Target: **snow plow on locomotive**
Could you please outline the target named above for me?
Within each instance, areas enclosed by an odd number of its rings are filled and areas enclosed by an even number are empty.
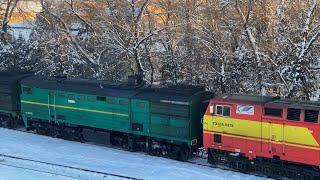
[[[212,164],[221,163],[242,171],[251,171],[260,172],[273,178],[286,177],[297,179],[320,179],[320,134],[319,117],[320,103],[314,102],[307,102],[284,99],[274,97],[231,94],[212,99],[208,107],[204,116],[203,127],[203,138],[204,146],[208,151],[208,162]]]

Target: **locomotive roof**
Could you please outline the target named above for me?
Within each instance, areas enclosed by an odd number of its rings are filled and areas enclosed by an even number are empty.
[[[305,101],[289,99],[283,98],[285,99],[281,99],[273,101],[267,104],[269,106],[278,106],[291,108],[308,109],[316,110],[320,110],[320,102],[318,101]]]
[[[237,101],[253,103],[264,104],[268,102],[272,101],[279,98],[280,97],[266,96],[257,95],[239,94],[225,94],[220,96],[219,97],[215,99],[217,99],[225,101]]]
[[[231,101],[248,102],[253,103],[264,104],[269,107],[283,107],[294,108],[305,109],[320,110],[320,102],[318,101],[305,101],[290,99],[277,97],[271,96],[250,95],[243,94],[224,94],[226,95],[222,95],[217,98],[216,99],[224,101]]]
[[[164,88],[163,87],[141,88],[139,92],[134,96],[137,98],[154,100],[155,101],[165,101],[163,102],[169,101],[188,102],[191,100],[192,96],[199,92],[203,92],[205,91],[204,87],[200,86],[192,86],[181,85],[177,86],[172,86]]]
[[[32,73],[34,72],[24,71],[3,71],[5,72],[0,72],[0,84],[3,84],[8,85],[14,83],[20,79],[26,76],[34,74]]]
[[[30,76],[34,73],[31,72],[23,71],[13,71],[9,72],[0,72],[0,93],[4,93],[9,94],[16,93],[16,91],[18,87],[18,82],[25,77]]]
[[[127,83],[112,83],[104,81],[96,80],[77,79],[65,78],[50,77],[40,76],[34,76],[26,78],[22,82],[22,83],[29,86],[55,90],[67,91],[86,94],[92,94],[101,96],[105,96],[118,97],[147,99],[157,101],[165,100],[170,101],[176,101],[189,102],[193,95],[201,91],[204,91],[204,87],[196,86],[173,86],[165,88],[161,87],[147,87],[143,86],[131,85]]]

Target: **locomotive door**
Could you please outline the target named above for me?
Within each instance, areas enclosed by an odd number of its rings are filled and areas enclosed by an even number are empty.
[[[268,135],[269,135],[268,141],[269,147],[268,146],[269,153],[270,153],[276,156],[282,156],[285,152],[284,135],[285,137],[285,124],[283,123],[278,123],[270,122],[268,123],[269,127],[268,129],[269,131]]]
[[[135,132],[136,133],[143,133],[141,134],[148,132],[149,128],[149,106],[150,106],[148,101],[133,99],[131,101],[131,130]]]
[[[48,97],[48,109],[49,121],[56,121],[56,106],[55,108],[56,101],[55,103],[56,99],[55,94],[54,92],[49,92]]]

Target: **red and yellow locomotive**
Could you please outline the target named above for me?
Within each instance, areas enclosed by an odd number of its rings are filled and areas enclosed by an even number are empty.
[[[319,124],[320,120],[319,116],[320,106],[320,102],[307,102],[282,99],[276,97],[230,94],[215,98],[211,100],[204,116],[203,123],[203,138],[204,146],[208,151],[208,161],[211,163],[221,162],[226,163],[233,168],[246,171],[250,170],[257,171],[263,171],[264,173],[274,177],[283,176],[294,178],[319,179],[320,155],[320,128]],[[296,170],[301,172],[295,174]],[[290,173],[294,175],[290,176]]]

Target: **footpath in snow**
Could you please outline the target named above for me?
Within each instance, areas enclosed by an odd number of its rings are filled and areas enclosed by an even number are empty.
[[[190,179],[235,179],[239,180],[244,179],[261,179],[260,177],[219,169],[195,165],[159,157],[149,156],[139,152],[135,153],[101,146],[68,141],[27,133],[0,128],[0,154],[8,155],[67,166],[78,168],[85,169],[141,179],[181,179],[185,180]],[[108,176],[84,171],[66,168],[47,165],[39,163],[13,159],[0,156],[0,180],[13,180],[20,179],[29,180],[73,179],[123,179],[120,177]]]

